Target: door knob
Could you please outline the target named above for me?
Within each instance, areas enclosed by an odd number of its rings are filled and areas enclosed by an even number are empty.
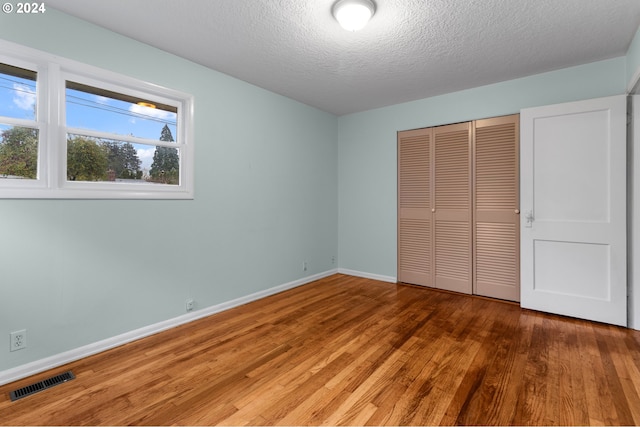
[[[519,209],[515,209],[514,212],[516,214],[520,214],[520,210]]]
[[[436,211],[436,209],[434,208],[432,208],[432,213],[435,213]]]

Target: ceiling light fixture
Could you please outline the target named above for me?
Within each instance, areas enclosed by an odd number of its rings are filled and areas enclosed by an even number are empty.
[[[375,4],[370,0],[339,0],[333,5],[332,12],[335,18],[343,28],[349,31],[356,31],[363,28],[375,13]]]

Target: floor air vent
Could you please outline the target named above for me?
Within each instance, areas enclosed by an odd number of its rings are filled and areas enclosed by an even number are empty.
[[[11,392],[10,395],[11,401],[15,401],[25,397],[44,390],[71,380],[76,378],[70,370],[66,372],[61,374],[30,385]]]

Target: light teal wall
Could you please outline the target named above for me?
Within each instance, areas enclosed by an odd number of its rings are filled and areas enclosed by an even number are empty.
[[[396,135],[397,131],[517,113],[523,108],[625,93],[625,58],[621,57],[590,64],[556,71],[374,110],[339,117],[339,248],[341,268],[390,277],[397,277],[397,244],[396,221],[397,198]]]
[[[337,121],[336,117],[49,9],[44,15],[0,15],[0,38],[195,95],[195,128],[196,160],[195,201],[0,200],[0,371],[185,314],[185,298],[194,298],[200,309],[335,268],[330,258],[337,255]],[[29,348],[9,354],[8,332],[27,328]],[[302,272],[302,261],[308,260],[309,271]]]
[[[636,80],[639,76],[638,73],[640,73],[640,27],[635,35],[635,36],[631,43],[626,56],[626,80],[628,85],[635,85],[636,81],[631,80]]]

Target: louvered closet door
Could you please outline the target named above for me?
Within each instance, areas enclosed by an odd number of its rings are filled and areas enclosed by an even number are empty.
[[[519,127],[519,115],[508,116],[475,121],[475,145],[474,238],[475,252],[474,275],[474,294],[514,301],[520,301],[519,242],[519,173],[518,169]]]
[[[432,251],[431,190],[431,129],[398,132],[398,281],[425,286],[432,286]]]
[[[471,123],[462,123],[434,128],[434,205],[432,211],[434,215],[434,257],[435,287],[442,289],[472,294],[472,269],[471,176]]]

